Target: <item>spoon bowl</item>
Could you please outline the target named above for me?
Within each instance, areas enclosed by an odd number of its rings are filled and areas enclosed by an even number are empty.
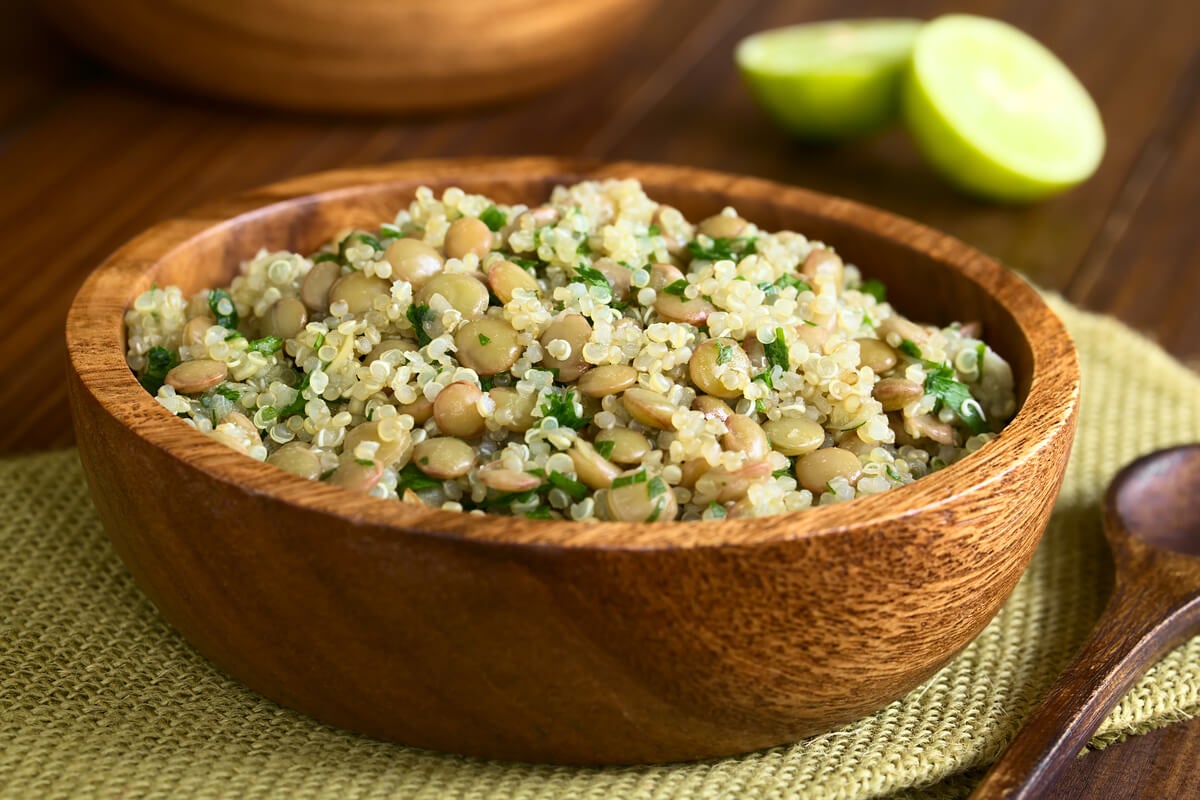
[[[1104,525],[1116,572],[1112,597],[1080,652],[1025,723],[1015,739],[972,794],[972,800],[1029,799],[1045,796],[1050,784],[1081,751],[1109,711],[1147,669],[1169,651],[1200,632],[1200,443],[1155,452],[1135,460],[1119,472],[1104,497]]]

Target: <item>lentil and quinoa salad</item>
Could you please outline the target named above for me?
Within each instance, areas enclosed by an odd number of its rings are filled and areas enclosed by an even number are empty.
[[[452,187],[439,198],[423,187],[408,208],[375,230],[345,231],[313,255],[261,251],[228,286],[185,297],[178,287],[155,287],[139,296],[126,314],[129,365],[165,408],[230,448],[288,471],[380,497],[462,511],[577,520],[668,521],[767,515],[842,501],[904,485],[977,449],[1015,412],[1012,371],[970,323],[938,328],[908,320],[886,302],[885,289],[827,247],[794,232],[764,232],[729,208],[696,224],[648,197],[635,179],[558,186],[541,206],[503,205]]]

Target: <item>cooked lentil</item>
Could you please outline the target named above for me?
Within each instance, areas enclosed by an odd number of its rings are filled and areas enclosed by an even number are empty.
[[[129,365],[165,408],[232,449],[296,474],[386,498],[457,510],[580,520],[667,521],[765,515],[851,499],[904,485],[983,446],[1015,412],[1012,370],[981,338],[977,323],[940,328],[908,320],[887,303],[877,280],[869,284],[830,247],[791,231],[765,232],[729,208],[694,225],[677,210],[655,202],[631,179],[558,186],[542,206],[505,205],[451,187],[437,197],[427,188],[379,230],[344,232],[314,254],[260,251],[227,286],[185,298],[179,287],[155,287],[138,296],[126,315]]]

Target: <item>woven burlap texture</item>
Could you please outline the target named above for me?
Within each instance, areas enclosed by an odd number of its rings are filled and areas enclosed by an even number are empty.
[[[191,650],[138,591],[104,536],[91,507],[74,450],[0,461],[0,796],[5,798],[117,797],[288,798],[628,798],[632,800],[713,798],[861,798],[891,795],[960,796],[972,780],[960,776],[991,761],[1098,617],[1108,579],[1097,505],[1105,485],[1122,463],[1159,447],[1200,439],[1200,379],[1117,323],[1055,303],[1079,345],[1083,369],[1083,407],[1076,445],[1056,513],[1031,567],[999,615],[961,655],[926,684],[865,720],[800,743],[728,760],[635,768],[585,769],[492,763],[411,749],[338,731],[280,707],[235,683]],[[1147,675],[1104,722],[1097,744],[1200,713],[1200,637],[1172,653]]]

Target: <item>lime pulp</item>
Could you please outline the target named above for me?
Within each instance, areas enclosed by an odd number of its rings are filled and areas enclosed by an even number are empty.
[[[737,47],[735,57],[743,79],[761,107],[784,128],[800,138],[815,140],[841,140],[869,134],[895,120],[899,113],[900,82],[921,22],[913,19],[866,19],[812,23],[766,31],[746,38]]]
[[[910,132],[925,157],[947,179],[966,192],[994,200],[1016,202],[1036,200],[1078,184],[1096,171],[1105,150],[1105,135],[1099,112],[1088,92],[1054,54],[1019,29],[1001,21],[969,15],[948,15],[929,22],[917,34],[903,94],[904,115]]]

